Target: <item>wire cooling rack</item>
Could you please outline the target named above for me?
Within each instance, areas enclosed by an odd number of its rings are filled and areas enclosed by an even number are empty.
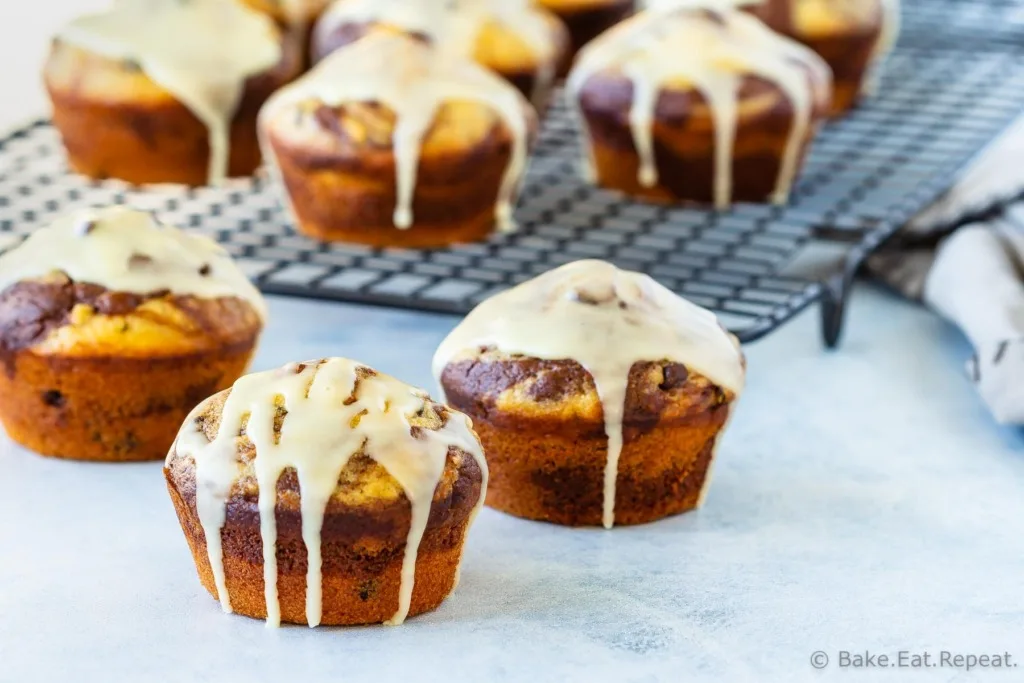
[[[717,312],[744,342],[763,336],[816,301],[822,301],[824,338],[830,346],[838,342],[849,283],[860,262],[909,218],[937,198],[951,183],[955,173],[1024,108],[1024,69],[1018,68],[1023,53],[1011,49],[979,50],[974,46],[924,47],[907,40],[890,59],[875,97],[848,117],[828,125],[817,140],[789,206],[739,205],[725,212],[645,204],[585,185],[577,175],[578,151],[574,124],[560,103],[548,114],[518,212],[519,233],[493,236],[489,241],[437,250],[393,250],[314,242],[293,232],[265,179],[237,181],[224,188],[132,187],[114,181],[94,182],[69,173],[55,129],[41,120],[0,141],[0,249],[9,248],[29,232],[71,207],[124,203],[156,212],[161,219],[210,235],[222,243],[264,292],[464,314],[486,297],[567,261],[598,257],[630,269],[647,272],[673,290]]]
[[[1002,43],[1019,47],[1024,44],[1024,2],[1020,0],[902,0],[904,9],[903,29],[909,36],[938,43],[943,36],[953,38],[951,42],[983,44]]]

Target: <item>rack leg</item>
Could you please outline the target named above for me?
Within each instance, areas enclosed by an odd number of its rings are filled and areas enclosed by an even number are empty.
[[[828,349],[836,349],[839,343],[845,318],[846,306],[852,281],[851,277],[841,275],[822,284],[824,289],[821,302],[822,326],[823,341]]]

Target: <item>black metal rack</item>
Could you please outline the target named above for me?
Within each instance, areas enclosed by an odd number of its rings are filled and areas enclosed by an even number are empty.
[[[548,113],[517,215],[521,230],[495,236],[486,242],[425,251],[380,249],[344,244],[319,244],[293,232],[278,205],[276,194],[262,178],[234,182],[223,188],[133,187],[112,181],[93,182],[68,172],[56,131],[45,121],[35,122],[0,141],[0,249],[10,246],[27,233],[71,207],[123,202],[154,211],[164,220],[210,235],[225,245],[264,292],[465,314],[485,297],[571,259],[600,258],[647,273],[693,301],[717,311],[743,341],[757,340],[816,301],[821,301],[825,342],[833,346],[839,339],[850,282],[863,259],[910,218],[946,191],[958,170],[1024,109],[1024,52],[1004,24],[1006,41],[947,40],[929,31],[938,7],[959,8],[980,25],[989,25],[965,0],[912,1],[906,35],[886,66],[876,95],[847,118],[828,124],[817,139],[789,206],[738,205],[724,212],[643,203],[588,186],[577,174],[578,150],[574,125],[560,102]],[[1004,8],[1010,3],[994,0],[990,6]]]

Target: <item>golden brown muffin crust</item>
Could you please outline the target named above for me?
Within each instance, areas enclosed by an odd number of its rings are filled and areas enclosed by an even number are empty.
[[[441,383],[448,401],[453,407],[474,417],[482,418],[497,426],[517,424],[525,420],[539,429],[565,427],[566,412],[572,413],[574,427],[584,434],[604,437],[603,408],[592,377],[576,360],[543,360],[488,351],[478,358],[455,360],[442,371]],[[699,373],[688,370],[683,364],[665,361],[634,363],[629,374],[623,421],[625,438],[629,441],[661,424],[681,424],[731,401],[734,397]]]
[[[480,103],[456,99],[442,104],[420,150],[413,207],[415,223],[411,230],[395,230],[393,220],[397,197],[396,174],[397,165],[392,142],[396,114],[383,104],[371,102],[329,107],[314,98],[292,107],[285,107],[261,124],[275,155],[302,232],[319,239],[343,239],[383,246],[431,247],[483,238],[493,230],[496,200],[514,150],[513,134],[496,113]],[[536,113],[524,102],[522,107],[528,123],[527,145],[532,146],[538,128]]]
[[[194,185],[204,185],[208,178],[210,149],[208,129],[185,104],[155,82],[134,63],[100,56],[58,40],[53,45],[44,69],[44,81],[53,104],[53,117],[68,152],[69,162],[76,171],[98,178],[116,177],[134,183],[176,182]],[[282,58],[276,67],[247,79],[231,124],[228,175],[233,177],[249,175],[258,167],[261,157],[256,134],[256,121],[259,110],[272,93],[299,75],[303,67],[302,45],[296,37],[289,34],[282,39]]]
[[[397,114],[385,104],[376,101],[347,103],[333,108],[316,99],[310,99],[291,107],[284,108],[265,124],[276,142],[282,144],[293,152],[304,156],[309,166],[352,170],[358,168],[389,179],[394,177],[393,135],[397,120]],[[482,103],[463,100],[451,100],[442,104],[423,139],[420,152],[421,169],[429,169],[431,177],[446,167],[461,166],[471,174],[476,166],[463,160],[474,161],[488,152],[512,149],[512,135],[497,113]],[[537,120],[531,109],[523,106],[530,128],[530,143],[536,134]]]
[[[633,99],[634,81],[620,72],[607,70],[598,73],[587,80],[580,93],[581,104],[586,113],[613,119],[620,126],[628,126],[628,118]],[[741,80],[738,96],[739,125],[774,120],[782,120],[788,128],[794,113],[792,104],[782,90],[771,82],[753,75],[745,75]],[[713,127],[713,116],[705,98],[697,89],[682,83],[673,83],[662,87],[654,113],[656,122],[667,126],[702,125],[710,131]],[[816,69],[804,68],[812,87],[814,102],[812,120],[825,116],[829,109],[830,83]]]
[[[121,335],[132,335],[131,320],[136,317],[167,328],[168,337],[174,333],[188,335],[192,352],[207,349],[229,351],[235,347],[251,346],[262,325],[256,312],[249,303],[234,297],[211,299],[175,295],[167,291],[144,293],[114,292],[98,285],[73,281],[61,272],[44,278],[19,282],[0,292],[0,359],[9,364],[12,354],[22,349],[34,347],[62,329],[96,320],[123,321],[121,326],[111,326]],[[153,358],[180,352],[176,342],[163,349],[158,338],[146,350]],[[109,342],[109,355],[118,357],[118,339],[83,338],[84,342],[98,349]],[[173,309],[177,319],[160,315],[163,305]],[[103,333],[110,330],[99,326],[97,330]]]

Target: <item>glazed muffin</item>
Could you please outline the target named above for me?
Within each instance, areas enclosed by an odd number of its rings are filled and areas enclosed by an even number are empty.
[[[271,98],[261,114],[260,129],[273,171],[283,184],[295,225],[305,234],[321,240],[345,240],[379,246],[430,247],[483,239],[497,227],[508,228],[536,126],[536,116],[526,99],[505,81],[475,63],[438,51],[429,45],[398,34],[375,34],[332,54],[308,75]]]
[[[165,474],[170,495],[196,563],[201,583],[229,611],[267,620],[269,624],[347,625],[402,622],[405,618],[435,609],[456,587],[464,540],[487,489],[487,466],[469,418],[430,400],[426,393],[350,360],[336,358],[297,364],[241,378],[234,387],[201,403],[186,421],[166,461]]]
[[[498,73],[518,88],[539,109],[543,109],[549,98],[559,65],[564,64],[569,56],[570,38],[565,26],[552,14],[528,0],[338,0],[326,12],[315,29],[312,48],[314,60],[319,61],[332,52],[373,32],[406,33],[457,56],[474,60]]]
[[[43,455],[93,461],[138,461],[164,458],[184,417],[203,398],[229,385],[246,370],[262,328],[265,310],[261,296],[215,243],[157,224],[148,213],[119,208],[80,211],[36,232],[22,245],[0,258],[0,420],[13,440]]]
[[[198,185],[251,174],[262,162],[255,128],[258,111],[269,95],[301,73],[302,63],[298,42],[287,39],[272,20],[231,0],[123,0],[104,13],[79,18],[62,29],[55,39],[43,73],[53,108],[53,122],[63,139],[72,169],[94,178],[117,178],[133,183],[175,183]]]
[[[844,113],[855,105],[865,90],[873,70],[891,49],[898,34],[900,17],[899,0],[773,0],[750,9],[757,14],[772,28],[806,45],[822,56],[834,74],[834,91],[831,113],[837,115]]]
[[[487,454],[491,475],[487,504],[512,515],[566,525],[642,524],[700,506],[718,441],[744,383],[745,363],[736,339],[722,328],[713,314],[680,298],[645,275],[622,271],[602,261],[579,261],[559,268],[482,302],[440,345],[432,367],[449,405],[470,415]]]
[[[785,203],[813,136],[827,113],[831,96],[829,68],[813,51],[772,31],[751,15],[732,9],[709,9],[722,3],[692,2],[678,8],[642,12],[616,26],[583,48],[570,74],[566,93],[582,119],[587,172],[599,185],[651,200],[688,200],[724,208],[737,201]]]
[[[571,38],[571,50],[565,64],[565,71],[571,63],[571,57],[587,43],[609,28],[631,15],[635,11],[636,0],[538,0],[539,4],[560,18],[567,27]]]

